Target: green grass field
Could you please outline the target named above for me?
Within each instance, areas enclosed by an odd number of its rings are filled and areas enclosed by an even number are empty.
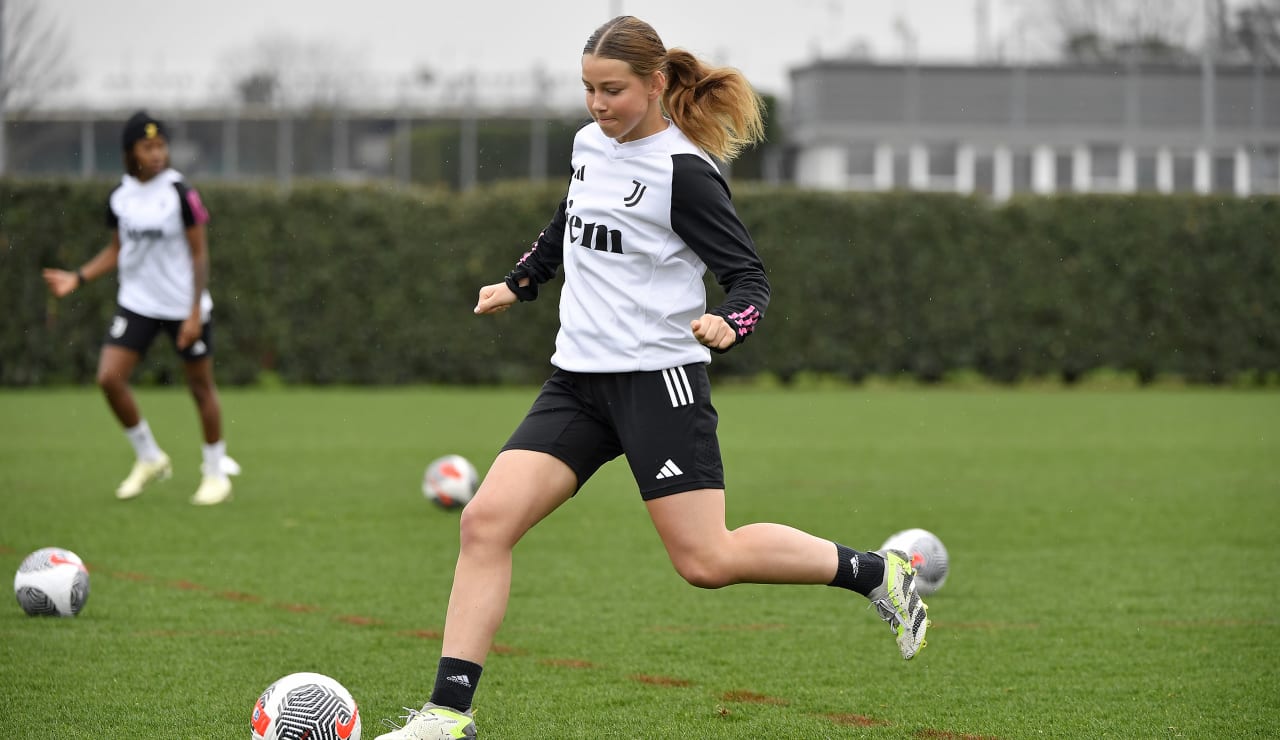
[[[888,630],[857,596],[825,587],[743,586],[704,592],[684,584],[667,562],[622,460],[611,464],[518,546],[512,604],[476,699],[482,738],[642,738],[1277,737],[1280,727],[1280,394],[1197,390],[774,390],[723,388],[716,395],[728,473],[730,525],[779,520],[862,549],[874,549],[894,530],[917,526],[937,531],[950,550],[953,568],[947,586],[931,599],[930,647],[910,664],[901,661]],[[96,389],[0,392],[0,563],[14,571],[26,552],[51,544],[76,551],[91,567],[93,591],[76,619],[28,618],[13,599],[0,613],[0,725],[14,738],[248,738],[251,707],[264,686],[286,673],[317,670],[341,680],[359,701],[367,740],[379,733],[378,719],[425,700],[432,682],[457,543],[456,514],[431,507],[418,491],[422,468],[437,454],[461,452],[484,471],[536,390],[535,389],[223,390],[228,447],[244,468],[231,503],[205,510],[186,503],[198,482],[199,445],[195,412],[183,390],[155,389],[139,394],[147,418],[176,465],[175,478],[124,504],[111,495],[133,456]]]

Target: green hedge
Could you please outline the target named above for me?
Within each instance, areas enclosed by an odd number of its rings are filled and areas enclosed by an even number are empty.
[[[711,368],[719,375],[816,373],[851,378],[905,375],[933,381],[960,370],[1002,381],[1054,375],[1069,380],[1102,368],[1135,373],[1146,381],[1166,374],[1209,383],[1280,373],[1280,199],[1131,196],[1080,196],[1016,199],[1004,205],[951,195],[820,193],[742,185],[734,197],[769,269],[775,297],[759,333],[744,348],[717,357]],[[557,323],[555,282],[539,302],[494,318],[471,315],[478,286],[499,279],[551,216],[564,183],[542,185],[500,184],[469,193],[301,183],[287,193],[261,186],[206,184],[199,188],[214,217],[210,229],[218,373],[221,383],[242,384],[273,376],[290,383],[536,382],[546,375]],[[77,266],[107,243],[102,214],[110,183],[0,181],[0,385],[93,382],[99,344],[114,304],[114,279],[99,281],[60,301],[48,297],[39,274],[41,266]],[[181,377],[171,349],[156,347],[139,380],[165,381]]]

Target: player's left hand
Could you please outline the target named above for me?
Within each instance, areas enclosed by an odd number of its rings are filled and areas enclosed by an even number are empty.
[[[202,335],[202,323],[199,316],[190,316],[182,322],[179,330],[177,340],[177,346],[179,350],[185,350],[195,342]]]
[[[722,350],[729,348],[736,340],[736,334],[733,328],[719,315],[705,314],[691,322],[691,328],[696,339],[702,344],[713,349]]]

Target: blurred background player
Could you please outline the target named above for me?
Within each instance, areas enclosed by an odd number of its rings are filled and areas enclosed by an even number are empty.
[[[191,502],[207,506],[225,501],[233,490],[228,476],[240,473],[238,464],[226,455],[221,426],[221,411],[213,373],[212,302],[207,286],[209,271],[206,231],[209,215],[195,190],[186,185],[181,174],[170,167],[166,129],[162,122],[141,111],[129,118],[123,129],[124,177],[109,196],[106,216],[112,241],[77,270],[45,269],[42,275],[51,293],[59,298],[118,268],[118,305],[100,353],[97,381],[136,452],[136,463],[115,494],[120,500],[135,498],[151,482],[172,475],[171,459],[158,445],[146,420],[142,417],[128,382],[132,373],[160,331],[168,334],[184,362],[185,376],[199,413],[204,439],[202,481]]]
[[[419,710],[409,708],[405,725],[379,740],[413,740],[476,737],[472,699],[509,599],[513,548],[523,534],[574,495],[602,464],[625,453],[649,514],[677,572],[695,587],[718,588],[738,583],[827,584],[865,595],[892,629],[903,659],[910,659],[923,647],[928,621],[905,556],[901,551],[861,552],[782,524],[754,523],[731,530],[726,527],[724,477],[706,366],[713,351],[724,352],[746,340],[762,318],[771,294],[763,265],[710,154],[727,161],[763,136],[760,98],[737,70],[710,67],[682,49],[667,50],[653,28],[635,17],[619,16],[596,30],[583,49],[582,74],[587,107],[594,120],[575,135],[569,189],[552,221],[503,282],[481,288],[475,314],[492,314],[537,297],[538,287],[565,267],[553,374],[492,465],[473,500],[462,511],[459,555],[445,621],[442,652],[430,701]],[[707,312],[703,275],[709,268],[725,292],[723,303]],[[531,734],[557,736],[551,729]]]

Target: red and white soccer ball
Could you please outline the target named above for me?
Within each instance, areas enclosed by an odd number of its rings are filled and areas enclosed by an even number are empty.
[[[479,484],[478,474],[474,466],[465,458],[460,455],[452,454],[434,460],[425,470],[422,485],[423,494],[428,499],[445,508],[459,508],[465,506],[474,496]]]
[[[361,740],[362,726],[357,705],[351,694],[335,679],[319,673],[301,672],[284,676],[267,687],[255,704],[251,716],[252,740]]]
[[[929,595],[939,590],[946,581],[949,570],[949,558],[946,548],[936,535],[926,529],[914,528],[895,533],[886,540],[880,549],[894,549],[906,552],[916,572],[915,581],[917,592],[922,595]]]
[[[80,612],[88,598],[90,587],[88,571],[83,562],[74,552],[60,548],[50,547],[35,551],[24,559],[16,572],[14,582],[15,595],[24,612],[33,616],[75,616]]]

